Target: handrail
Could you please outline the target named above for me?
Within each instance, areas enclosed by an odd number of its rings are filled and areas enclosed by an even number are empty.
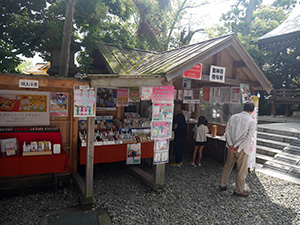
[[[276,89],[272,91],[272,99],[275,100],[287,100],[296,101],[300,100],[300,89]]]

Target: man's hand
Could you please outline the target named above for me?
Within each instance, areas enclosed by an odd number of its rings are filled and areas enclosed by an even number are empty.
[[[238,148],[232,146],[228,146],[228,150],[233,151],[231,152],[237,153],[238,149]]]

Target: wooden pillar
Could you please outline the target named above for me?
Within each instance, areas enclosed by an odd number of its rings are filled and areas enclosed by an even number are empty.
[[[165,181],[165,164],[158,164],[154,166],[154,190],[157,190],[164,189]]]
[[[273,101],[272,105],[271,114],[274,118],[276,115],[276,105],[274,101]]]
[[[94,203],[93,192],[93,179],[94,159],[94,137],[95,121],[95,117],[88,117],[87,120],[87,129],[88,127],[87,134],[86,160],[85,177],[85,203],[87,204],[91,203],[90,204]]]

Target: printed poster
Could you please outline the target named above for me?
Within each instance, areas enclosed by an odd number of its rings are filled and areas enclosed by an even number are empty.
[[[131,102],[139,102],[140,100],[140,92],[139,87],[131,87],[129,90],[129,98]]]
[[[182,88],[185,89],[191,89],[191,79],[185,78],[183,78],[182,83]]]
[[[162,139],[171,138],[172,134],[172,121],[151,121],[151,139]]]
[[[183,90],[179,89],[181,90],[178,90],[178,100],[181,101],[183,100]]]
[[[200,63],[198,64],[186,71],[184,73],[183,77],[191,79],[194,79],[201,80],[202,70],[202,64]]]
[[[50,95],[50,116],[68,116],[68,93],[61,93],[51,92]]]
[[[154,165],[159,164],[168,163],[169,159],[169,140],[167,139],[162,139],[160,140],[155,140],[154,143],[154,154],[153,163]]]
[[[212,95],[212,99],[211,101],[215,103],[221,103],[221,92],[220,87],[213,87],[212,89],[211,87]]]
[[[255,168],[256,158],[256,151],[257,133],[257,128],[255,132],[255,133],[252,139],[250,150],[251,150],[251,154],[249,155],[248,162],[248,169],[249,167],[251,171],[252,170]],[[256,96],[251,96],[251,99],[255,106],[254,111],[251,115],[255,123],[257,127],[258,122],[258,118],[259,102],[259,98]]]
[[[89,86],[79,85],[75,85],[74,88],[74,116],[77,117],[88,117],[95,116],[96,108],[96,96],[94,88],[90,88]]]
[[[224,103],[229,103],[230,101],[230,88],[228,87],[222,87],[220,88],[221,94],[221,102]]]
[[[240,103],[240,87],[231,87],[230,102],[231,103]]]
[[[35,125],[44,126],[48,126],[50,123],[49,119],[50,115],[50,92],[21,91],[5,90],[0,90],[0,126],[37,126]]]
[[[141,162],[141,143],[137,143],[135,144],[127,144],[127,151],[126,164],[129,165],[136,164],[140,164]]]
[[[97,111],[111,111],[116,110],[117,102],[117,89],[111,88],[99,88],[101,87],[97,88],[97,96],[96,103]]]
[[[142,87],[141,100],[151,100],[152,98],[152,92],[153,88],[151,87]]]
[[[117,91],[117,105],[118,107],[121,106],[127,107],[129,104],[128,100],[129,94],[129,89],[123,89],[119,88]]]
[[[241,93],[242,97],[242,102],[244,103],[248,101],[252,101],[251,98],[251,93],[249,88],[249,84],[240,84]]]
[[[210,87],[204,87],[203,90],[203,101],[205,102],[209,102],[210,100]]]
[[[173,119],[173,114],[174,104],[172,103],[153,103],[152,108],[152,120],[164,120],[172,121]]]
[[[184,92],[183,103],[187,104],[191,103],[192,104],[199,104],[200,102],[200,91],[198,90],[184,90]]]
[[[152,102],[174,102],[174,86],[153,86],[152,98]]]

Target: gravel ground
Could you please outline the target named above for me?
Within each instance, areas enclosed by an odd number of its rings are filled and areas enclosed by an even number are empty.
[[[259,173],[248,174],[246,190],[251,192],[248,198],[236,197],[232,195],[236,171],[234,170],[230,178],[227,192],[221,192],[217,190],[219,178],[223,165],[215,161],[205,158],[202,163],[202,167],[191,167],[186,160],[183,166],[177,167],[166,164],[166,185],[163,191],[155,192],[128,173],[122,163],[101,164],[95,169],[94,188],[94,196],[96,200],[94,209],[101,208],[106,210],[111,218],[113,224],[222,224],[251,224],[255,225],[264,224],[289,224],[300,225],[300,203],[299,199],[300,189],[298,185]],[[74,185],[69,185],[61,188],[56,192],[40,192],[32,194],[26,194],[0,199],[0,224],[38,224],[46,214],[52,211],[78,206],[78,193]]]

